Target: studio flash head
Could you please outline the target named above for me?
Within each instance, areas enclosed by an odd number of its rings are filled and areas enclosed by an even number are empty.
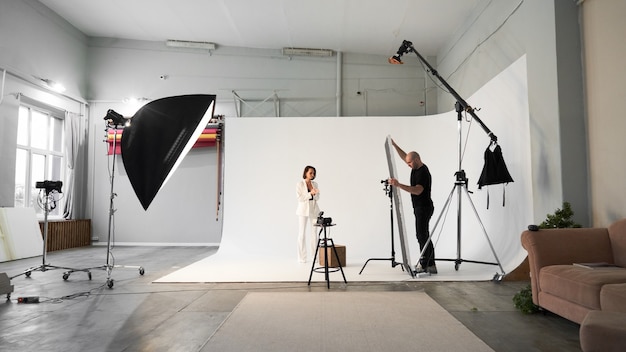
[[[62,187],[62,181],[50,181],[47,180],[43,181],[37,181],[35,187],[38,189],[44,189],[46,193],[49,193],[55,191],[59,193],[62,193],[61,189]]]

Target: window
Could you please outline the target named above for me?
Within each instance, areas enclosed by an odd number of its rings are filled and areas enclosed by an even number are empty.
[[[44,180],[57,181],[63,180],[64,174],[64,160],[63,145],[64,132],[62,114],[53,110],[47,111],[41,108],[28,105],[21,105],[19,111],[16,162],[15,189],[15,207],[32,207],[38,215],[44,215],[44,210],[40,202],[44,193],[42,189],[36,188],[36,183]],[[62,193],[54,198],[58,200],[55,208],[50,210],[49,216],[60,218],[63,212],[63,205]]]

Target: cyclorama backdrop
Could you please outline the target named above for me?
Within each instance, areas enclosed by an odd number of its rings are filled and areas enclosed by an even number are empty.
[[[320,209],[337,224],[329,229],[334,242],[346,246],[347,280],[376,281],[380,269],[402,280],[411,278],[398,268],[389,270],[390,263],[370,262],[361,276],[356,274],[368,258],[385,258],[391,255],[390,203],[381,181],[389,176],[384,143],[388,134],[407,152],[416,149],[430,169],[433,179],[432,195],[435,206],[431,229],[440,215],[442,220],[433,238],[437,258],[457,259],[457,249],[461,249],[461,259],[496,263],[494,251],[507,274],[516,268],[526,256],[518,237],[532,220],[529,120],[525,55],[465,101],[478,110],[477,115],[497,137],[514,182],[507,185],[496,185],[477,190],[477,182],[484,164],[484,152],[491,140],[476,121],[462,120],[463,150],[462,168],[466,171],[471,199],[478,213],[478,218],[463,191],[461,199],[461,246],[457,246],[457,194],[455,190],[455,174],[459,166],[459,132],[456,112],[419,117],[229,118],[225,124],[225,161],[222,241],[216,254],[162,278],[158,282],[271,281],[307,281],[312,264],[297,264],[296,248],[297,224],[295,187],[306,165],[316,166],[320,192]],[[462,262],[457,272],[453,262],[438,261],[439,274],[431,277],[438,280],[490,279],[500,270],[497,266]],[[412,260],[417,260],[419,254],[409,193],[402,192],[403,214]],[[400,182],[409,183],[410,168],[395,154]],[[396,260],[402,262],[397,223],[394,223]],[[492,251],[478,221],[479,216],[494,247]],[[451,194],[451,202],[445,213],[443,207]],[[503,189],[506,193],[506,204],[502,207]],[[313,275],[316,280],[323,280],[323,275]],[[488,192],[491,204],[487,210]]]

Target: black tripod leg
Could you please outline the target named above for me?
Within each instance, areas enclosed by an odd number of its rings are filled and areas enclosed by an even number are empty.
[[[334,255],[337,261],[338,266],[340,271],[341,271],[344,282],[345,283],[347,283],[347,281],[342,268],[342,264],[335,247],[334,243],[331,238],[331,244]]]
[[[310,274],[308,282],[308,285],[310,285],[312,277],[315,267],[315,262],[318,255],[319,250],[322,240],[323,239],[318,239],[316,250],[313,258],[312,263]]]

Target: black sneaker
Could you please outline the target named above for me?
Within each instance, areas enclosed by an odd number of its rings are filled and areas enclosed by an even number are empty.
[[[429,266],[425,268],[420,264],[417,264],[415,267],[415,273],[418,274],[425,273],[432,274],[436,274],[438,273],[437,269],[435,265]]]
[[[426,272],[428,272],[430,274],[436,274],[438,273],[437,269],[435,265],[431,265],[433,266],[429,266],[426,268]]]

